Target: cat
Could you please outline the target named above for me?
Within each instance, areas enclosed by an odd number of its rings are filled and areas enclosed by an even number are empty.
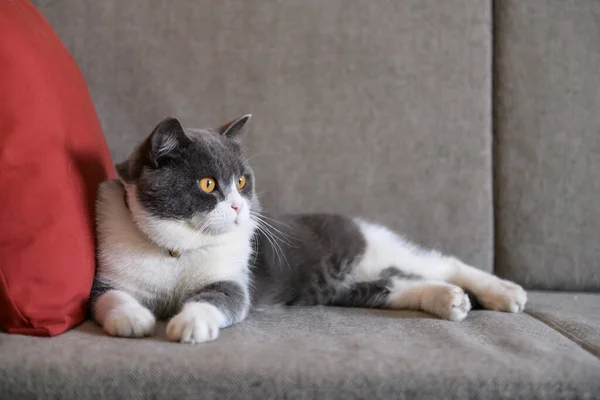
[[[272,305],[321,305],[420,310],[446,320],[462,321],[471,309],[470,295],[482,308],[515,313],[523,310],[527,300],[526,292],[518,285],[468,265],[456,258],[421,248],[383,226],[362,219],[326,214],[298,215],[270,215],[263,213],[256,194],[254,172],[242,154],[241,138],[251,115],[245,115],[216,129],[184,129],[177,118],[165,118],[124,162],[116,165],[118,179],[102,183],[98,189],[97,207],[98,266],[90,301],[92,318],[110,335],[125,337],[141,337],[153,334],[157,318],[168,320],[166,333],[169,340],[184,343],[200,343],[216,339],[221,329],[244,320],[251,309]]]

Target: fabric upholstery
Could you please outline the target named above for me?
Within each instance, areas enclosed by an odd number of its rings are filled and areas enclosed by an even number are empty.
[[[246,113],[254,113],[246,143],[256,172],[263,205],[273,211],[332,211],[368,217],[385,222],[423,244],[451,252],[484,269],[491,270],[492,246],[490,93],[491,21],[490,1],[459,0],[426,2],[421,0],[397,1],[292,0],[288,1],[202,0],[169,1],[165,0],[36,1],[54,25],[80,65],[88,81],[115,161],[123,160],[137,143],[164,115],[177,114],[186,126],[216,126]]]
[[[600,357],[600,294],[581,293],[539,292],[529,294],[529,302],[527,306],[527,313],[542,321],[572,340],[588,351],[593,353]]]
[[[495,110],[495,117],[496,251],[497,273],[532,288],[555,290],[600,290],[600,213],[597,206],[600,193],[600,114],[598,110],[600,99],[600,2],[593,0],[565,1],[530,0],[502,0],[495,3]]]
[[[34,393],[50,398],[73,399],[102,398],[140,399],[145,398],[176,399],[279,399],[283,398],[306,399],[320,398],[335,399],[364,398],[372,399],[411,398],[535,399],[594,398],[600,391],[600,360],[543,323],[527,315],[476,311],[460,323],[439,320],[421,313],[332,308],[268,309],[253,315],[247,321],[222,331],[219,340],[201,345],[183,345],[164,341],[164,326],[160,338],[140,339],[111,339],[91,322],[61,336],[50,339],[0,335],[0,391],[7,398],[32,398]]]
[[[0,328],[9,332],[39,335],[56,335],[82,322],[86,314],[88,299],[95,269],[93,214],[97,184],[114,175],[111,158],[85,82],[75,63],[47,21],[27,0],[0,1]]]

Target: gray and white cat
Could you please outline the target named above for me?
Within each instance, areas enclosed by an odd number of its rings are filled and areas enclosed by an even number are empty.
[[[185,130],[176,118],[166,118],[134,151],[128,160],[116,166],[120,180],[104,182],[100,187],[97,204],[98,268],[91,296],[92,316],[110,335],[132,337],[152,335],[156,319],[168,319],[167,335],[170,340],[185,343],[198,343],[216,339],[220,329],[245,319],[251,308],[277,304],[294,305],[322,305],[422,310],[444,319],[462,321],[471,308],[468,292],[483,308],[516,313],[524,309],[527,294],[520,286],[467,265],[456,258],[420,248],[380,225],[337,215],[265,215],[261,211],[255,191],[254,174],[241,152],[240,136],[251,115],[246,115],[217,129]]]

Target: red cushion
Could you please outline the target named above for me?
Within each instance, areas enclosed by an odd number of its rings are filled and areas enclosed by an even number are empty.
[[[114,176],[111,158],[83,77],[70,55],[44,17],[26,0],[0,1],[0,327],[7,332],[42,336],[59,334],[83,321],[95,269],[93,209],[98,183]]]

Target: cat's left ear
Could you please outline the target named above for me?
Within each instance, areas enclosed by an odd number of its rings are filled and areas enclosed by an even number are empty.
[[[248,123],[252,116],[251,114],[247,114],[243,116],[228,122],[224,124],[216,130],[221,134],[231,139],[239,139],[240,135],[243,131],[244,126]]]

